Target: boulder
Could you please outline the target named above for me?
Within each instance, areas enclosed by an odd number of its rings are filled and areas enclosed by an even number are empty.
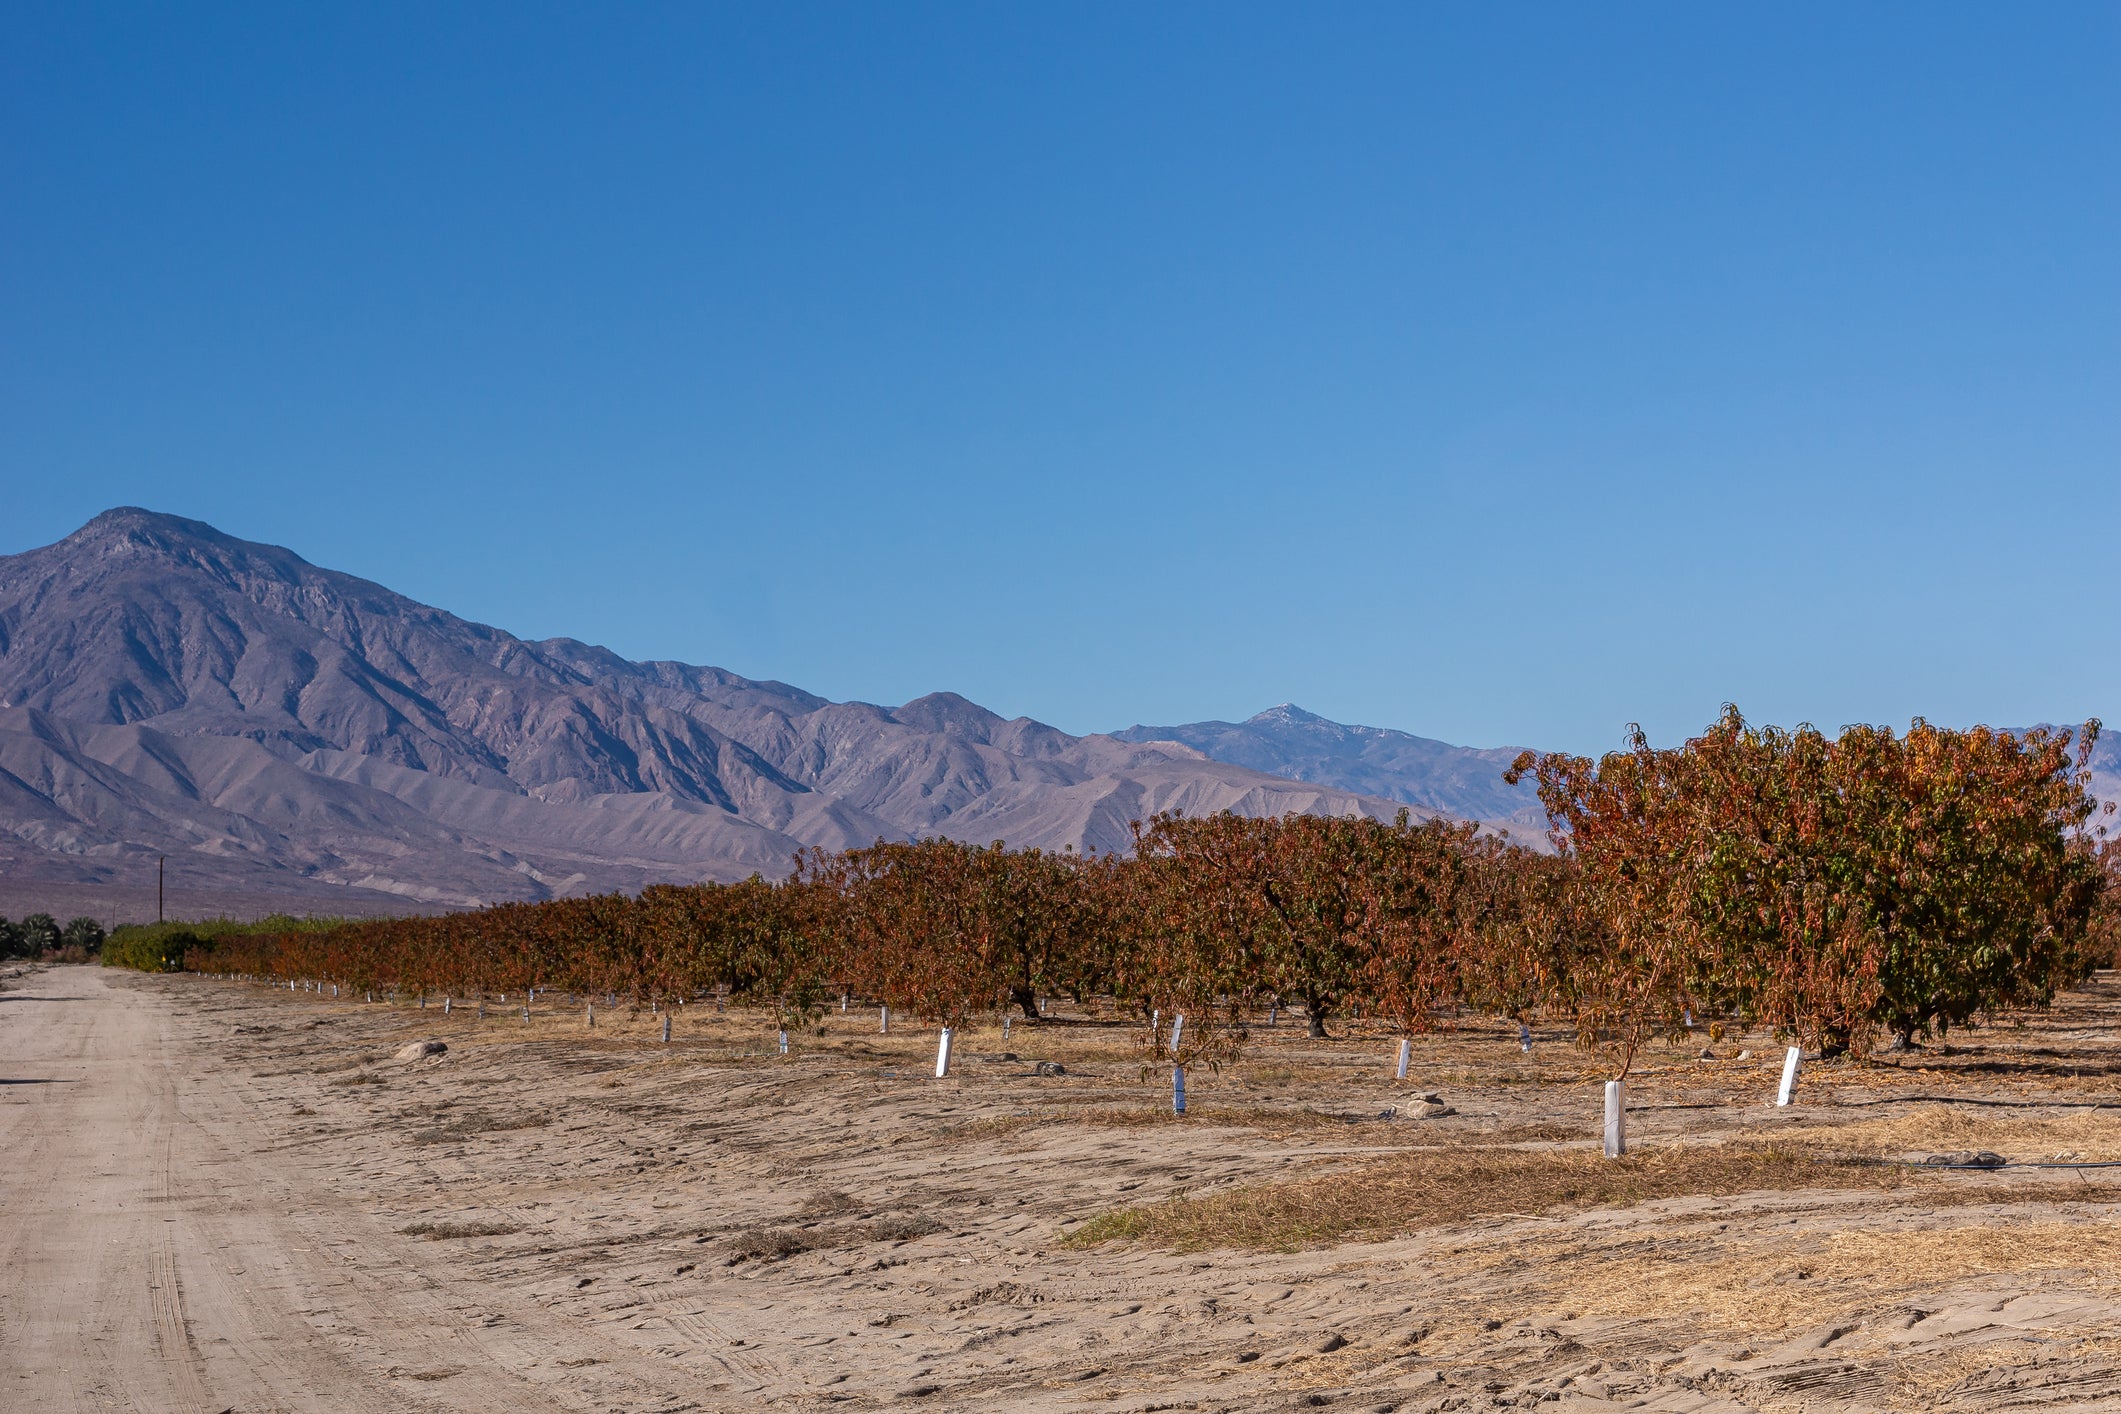
[[[435,1038],[407,1043],[394,1053],[394,1059],[401,1061],[412,1061],[443,1054],[448,1050],[447,1044]]]

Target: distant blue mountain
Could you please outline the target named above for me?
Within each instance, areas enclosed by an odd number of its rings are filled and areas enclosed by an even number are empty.
[[[1425,810],[1495,824],[1528,841],[1545,833],[1545,819],[1531,784],[1505,785],[1502,774],[1518,753],[1518,748],[1467,748],[1390,729],[1337,723],[1290,704],[1281,704],[1238,723],[1212,721],[1173,726],[1136,725],[1113,735],[1127,742],[1169,741],[1192,747],[1212,759],[1266,773],[1397,801]]]

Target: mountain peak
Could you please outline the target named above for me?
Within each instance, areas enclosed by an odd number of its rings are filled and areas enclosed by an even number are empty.
[[[221,567],[239,566],[283,578],[316,568],[285,547],[242,540],[205,522],[134,506],[121,506],[105,511],[55,545],[31,554],[61,553],[62,557],[90,562],[146,554],[190,564],[211,564]]]
[[[137,506],[118,506],[105,511],[92,518],[78,533],[139,528],[178,530],[213,538],[222,538],[222,533],[207,523]]]
[[[939,691],[914,699],[891,711],[892,719],[903,725],[930,732],[963,734],[979,740],[986,740],[1006,719],[955,692]]]
[[[1303,725],[1326,723],[1330,720],[1305,710],[1294,704],[1285,702],[1258,713],[1247,720],[1247,725],[1258,724],[1280,724]]]
[[[219,544],[242,543],[207,523],[136,506],[123,506],[110,509],[96,516],[61,543],[72,544],[118,537],[143,535],[168,540],[204,541]]]

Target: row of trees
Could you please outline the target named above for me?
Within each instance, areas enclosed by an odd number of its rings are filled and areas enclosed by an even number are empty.
[[[1914,1039],[2048,999],[2111,956],[2114,849],[2101,846],[2084,764],[2098,724],[2073,732],[1850,728],[1839,735],[1751,727],[1730,708],[1702,738],[1659,751],[1635,731],[1627,749],[1601,759],[1525,754],[1509,777],[1534,779],[1554,827],[1552,852],[1533,850],[1445,821],[1160,816],[1137,825],[1131,853],[1096,857],[934,840],[801,855],[787,880],[700,885],[214,940],[190,950],[189,967],[276,977],[331,977],[358,988],[461,995],[548,989],[666,999],[722,989],[794,1026],[846,992],[946,1026],[1007,1005],[1035,1018],[1041,993],[1107,1000],[1143,1022],[1143,1043],[1169,1054],[1168,1018],[1186,1015],[1178,1060],[1229,1056],[1263,1007],[1300,1003],[1315,1035],[1355,1008],[1406,1032],[1422,1032],[1465,1010],[1514,1019],[1568,1017],[1584,1045],[1609,1047],[1623,1075],[1644,1042],[1701,1027],[1769,1026],[1835,1053]]]
[[[78,917],[61,926],[51,914],[34,913],[14,923],[0,916],[0,958],[33,957],[75,949],[85,957],[97,954],[106,939],[101,924],[91,917]]]

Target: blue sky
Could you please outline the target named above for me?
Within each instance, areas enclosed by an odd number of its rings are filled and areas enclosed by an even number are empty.
[[[1755,720],[2004,722],[2121,714],[2106,537],[2121,459],[2121,7],[2084,5],[1175,6],[94,7],[16,5],[0,25],[0,553],[51,542],[116,503],[186,513],[527,636],[564,635],[885,703],[944,688],[1076,731],[1244,715],[1276,702],[1469,743],[1609,748],[1630,719],[1675,739],[1735,699]]]

